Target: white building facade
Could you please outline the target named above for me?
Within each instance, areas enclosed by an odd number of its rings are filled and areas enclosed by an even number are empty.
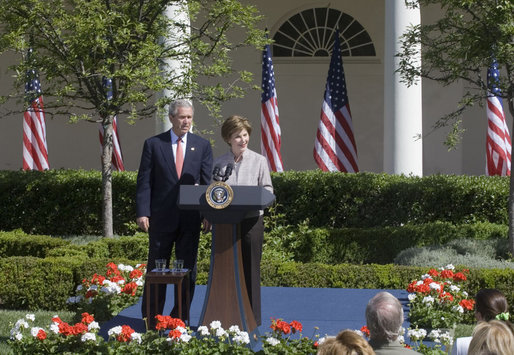
[[[463,120],[464,135],[462,143],[450,152],[443,144],[447,129],[431,130],[434,123],[445,114],[455,110],[465,88],[461,85],[442,87],[425,79],[417,86],[408,88],[401,84],[395,69],[394,53],[398,50],[398,34],[411,23],[430,21],[440,16],[436,9],[406,10],[403,0],[340,0],[330,3],[319,1],[289,0],[260,0],[252,2],[266,18],[261,27],[267,27],[276,42],[273,46],[273,58],[282,136],[282,156],[285,170],[309,170],[317,168],[313,158],[313,149],[330,59],[331,42],[326,36],[337,22],[341,31],[341,41],[348,96],[351,109],[360,171],[381,172],[400,174],[427,175],[435,173],[481,175],[485,173],[485,142],[487,123],[485,108],[477,107],[464,113]],[[97,125],[85,122],[69,124],[66,117],[47,117],[47,137],[50,168],[69,168],[100,169],[100,149]],[[147,118],[130,125],[119,116],[118,122],[126,170],[137,170],[143,143],[146,138],[156,133],[155,118]],[[0,170],[16,170],[22,168],[22,116],[0,117]],[[242,99],[226,103],[221,111],[225,117],[236,114],[248,117],[254,128],[250,144],[251,149],[260,152],[260,91],[251,91]],[[254,72],[255,84],[260,86],[261,68],[261,51],[247,48],[233,52],[234,67]],[[223,154],[227,148],[214,121],[202,107],[196,107],[195,121],[199,128],[212,130],[215,156]],[[15,59],[3,56],[0,60],[0,94],[7,93],[13,80],[6,71],[7,65]],[[508,127],[513,119],[506,113]]]

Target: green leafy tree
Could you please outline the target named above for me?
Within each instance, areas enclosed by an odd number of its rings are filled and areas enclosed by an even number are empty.
[[[498,86],[502,92],[498,95],[507,101],[509,113],[514,117],[514,2],[510,0],[406,0],[407,6],[440,8],[442,16],[436,22],[412,26],[402,37],[402,50],[397,55],[399,59],[399,71],[407,84],[412,86],[420,77],[434,80],[446,86],[456,82],[464,82],[467,89],[454,112],[449,113],[437,121],[434,128],[452,125],[453,127],[445,142],[451,147],[457,144],[462,131],[460,127],[460,115],[467,108],[476,104],[483,105],[488,95],[486,72],[494,57],[498,63],[501,73]],[[511,174],[509,200],[509,242],[511,253],[514,253],[514,179]],[[514,132],[514,127],[509,131]]]
[[[0,5],[0,53],[13,52],[20,54],[20,61],[11,67],[17,76],[13,90],[3,101],[14,99],[21,103],[24,95],[25,74],[28,69],[37,69],[41,75],[45,100],[45,112],[50,115],[64,115],[73,121],[84,120],[101,124],[104,129],[104,141],[102,155],[102,175],[104,236],[112,236],[112,187],[111,183],[112,125],[115,115],[124,116],[132,121],[153,114],[174,98],[189,97],[203,104],[215,115],[219,112],[220,102],[242,96],[253,77],[246,71],[236,71],[232,68],[230,51],[241,46],[263,47],[265,41],[264,32],[257,27],[261,17],[253,6],[242,5],[238,0],[1,0]],[[190,22],[164,16],[163,12],[169,6],[179,7],[188,14]],[[103,82],[104,78],[112,78],[112,99],[108,100]],[[170,91],[173,97],[157,95],[165,89]],[[30,60],[23,56],[32,48]],[[166,65],[167,60],[174,60],[175,66]]]

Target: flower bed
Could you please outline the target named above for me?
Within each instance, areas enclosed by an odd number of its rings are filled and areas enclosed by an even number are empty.
[[[455,271],[455,267],[450,264],[437,270],[432,268],[418,280],[412,281],[407,288],[409,301],[409,320],[412,326],[420,328],[436,329],[439,328],[453,328],[458,323],[473,323],[474,311],[474,300],[468,298],[467,285],[467,276],[468,270]]]
[[[94,315],[100,321],[109,320],[124,309],[136,303],[142,294],[143,290],[145,271],[146,264],[139,264],[134,267],[122,264],[117,265],[111,262],[106,265],[107,269],[105,275],[94,274],[90,279],[84,279],[81,284],[76,287],[76,295],[69,298],[67,302],[70,309],[80,314],[86,312]]]

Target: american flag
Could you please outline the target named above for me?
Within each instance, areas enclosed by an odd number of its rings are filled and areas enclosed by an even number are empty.
[[[314,158],[319,167],[324,171],[358,172],[357,151],[353,133],[352,120],[347,92],[340,48],[339,31],[335,31],[335,41],[332,54],[321,112],[321,118],[318,127],[314,149]]]
[[[262,84],[261,107],[261,154],[267,158],[270,170],[276,172],[283,172],[283,164],[280,150],[281,144],[281,132],[279,124],[279,115],[272,59],[269,45],[266,45],[263,51],[262,72]]]
[[[488,126],[486,142],[486,175],[490,176],[495,175],[505,176],[510,175],[511,165],[511,140],[505,118],[501,98],[497,96],[501,91],[497,86],[499,75],[498,64],[494,59],[487,73],[488,86],[490,91],[487,100],[487,110]]]
[[[27,73],[27,80],[25,86],[25,94],[29,105],[24,113],[23,128],[23,170],[45,170],[49,169],[47,144],[46,137],[46,127],[44,109],[41,87],[36,70],[29,70]],[[31,54],[31,50],[29,50],[28,58]]]
[[[122,154],[117,125],[117,119],[115,115],[112,123],[113,127],[112,140],[112,165],[115,170],[119,171],[123,171],[125,170],[123,162],[123,158]],[[113,95],[112,92],[112,79],[104,78],[103,80],[103,84],[106,90],[108,100],[111,100]],[[104,129],[101,123],[99,126],[99,137],[101,146],[103,147],[103,143]]]

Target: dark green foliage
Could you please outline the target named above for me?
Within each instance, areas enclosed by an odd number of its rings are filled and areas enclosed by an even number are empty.
[[[4,232],[0,231],[0,258],[11,256],[23,256],[46,257],[51,250],[58,247],[65,247],[70,243],[64,240],[42,235],[28,235],[20,230],[15,230],[10,232]]]
[[[45,172],[31,171],[0,171],[0,214],[2,218],[0,224],[0,230],[10,230],[20,228],[27,233],[57,235],[102,235],[101,206],[101,173],[97,171],[71,170],[50,170]],[[135,182],[136,176],[134,172],[127,172],[121,173],[113,172],[113,210],[114,230],[116,234],[126,234],[132,231],[129,222],[135,221]]]
[[[479,223],[459,225],[454,225],[448,222],[435,222],[418,225],[407,225],[399,227],[347,228],[331,229],[309,227],[306,222],[294,227],[276,228],[265,235],[265,245],[272,244],[275,251],[282,250],[292,253],[293,260],[306,263],[317,262],[328,264],[348,263],[357,264],[364,264],[375,263],[384,264],[391,263],[399,252],[414,246],[419,247],[431,245],[441,245],[457,239],[507,239],[508,226],[486,223]]]
[[[427,223],[439,221],[461,224],[477,222],[488,222],[507,225],[508,178],[502,177],[433,175],[422,178],[370,173],[347,174],[343,173],[326,173],[319,171],[289,172],[272,175],[278,205],[268,223],[274,224],[273,218],[279,218],[282,225],[297,225],[308,219],[310,227],[363,228]],[[19,228],[28,233],[55,235],[102,235],[101,210],[101,177],[99,171],[51,170],[46,172],[0,171],[0,216],[0,230],[10,230]],[[113,173],[113,193],[114,229],[116,235],[134,234],[136,173],[132,172]]]
[[[445,221],[457,224],[470,223],[480,221],[502,224],[507,224],[508,178],[478,176],[459,176],[433,175],[422,178],[370,173],[347,174],[343,173],[326,173],[319,171],[296,172],[292,171],[273,175],[273,185],[280,208],[276,209],[285,216],[284,225],[296,225],[307,219],[310,225],[316,227],[352,227],[399,226],[405,224],[418,224],[439,221]]]

